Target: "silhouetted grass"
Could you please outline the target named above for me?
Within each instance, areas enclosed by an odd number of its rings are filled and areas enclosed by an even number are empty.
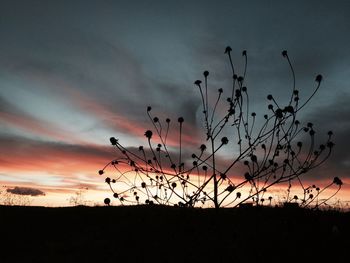
[[[303,209],[295,209],[260,207],[213,210],[215,209],[186,209],[175,207],[152,206],[122,207],[82,207],[60,208],[26,207],[10,207],[0,206],[1,241],[2,239],[0,262],[151,262],[267,262],[272,261],[287,262],[315,262],[319,260],[332,259],[332,262],[347,262],[348,239],[350,231],[350,213],[342,213],[334,211],[314,211]]]

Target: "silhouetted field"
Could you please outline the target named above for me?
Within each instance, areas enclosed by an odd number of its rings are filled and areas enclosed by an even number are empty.
[[[350,213],[312,211],[300,209],[260,208],[224,209],[217,212],[211,209],[184,209],[172,207],[147,206],[129,207],[83,207],[61,208],[26,207],[8,207],[0,206],[1,242],[2,240],[0,262],[147,262],[269,262],[273,261],[286,262],[311,262],[332,260],[328,262],[349,262],[349,253]]]

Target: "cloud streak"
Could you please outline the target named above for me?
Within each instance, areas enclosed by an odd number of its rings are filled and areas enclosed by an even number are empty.
[[[10,127],[20,128],[20,129],[35,135],[38,136],[45,137],[49,139],[68,142],[74,140],[81,143],[81,140],[73,134],[69,133],[68,132],[53,124],[37,118],[21,110],[13,104],[9,102],[4,98],[0,96],[0,121],[7,124]]]
[[[77,145],[33,140],[20,137],[11,137],[7,136],[0,138],[0,143],[2,150],[0,154],[0,161],[2,164],[2,169],[5,170],[22,172],[35,171],[43,171],[50,173],[70,174],[73,172],[86,172],[90,173],[98,170],[100,166],[104,165],[109,159],[113,158],[113,149],[94,145]]]

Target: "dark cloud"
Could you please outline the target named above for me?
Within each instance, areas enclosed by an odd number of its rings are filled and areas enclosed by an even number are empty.
[[[335,144],[334,151],[327,165],[329,168],[329,173],[335,174],[339,173],[350,178],[349,169],[350,171],[350,142],[349,138],[350,132],[350,103],[349,105],[350,98],[350,94],[345,93],[341,96],[337,97],[337,99],[326,105],[317,108],[310,117],[310,120],[315,123],[318,131],[319,136],[326,138],[321,134],[325,134],[328,130],[332,130],[334,134],[334,138],[333,140]]]
[[[104,156],[108,155],[108,146],[87,145],[71,144],[60,142],[54,142],[38,140],[31,139],[15,136],[0,136],[0,144],[2,149],[7,149],[8,152],[13,152],[17,154],[23,153],[23,156],[30,154],[31,150],[37,149],[36,154],[41,155],[46,153],[40,151],[41,149],[50,151],[50,149],[59,153],[68,153],[87,156],[97,156],[101,155]],[[5,154],[2,155],[5,156]]]
[[[7,189],[7,192],[18,195],[22,195],[37,196],[41,196],[46,194],[42,191],[38,189],[25,187],[13,187],[15,188],[10,189],[12,188]]]
[[[185,8],[169,3],[158,2],[149,5],[130,3],[123,3],[123,8],[116,9],[116,4],[111,2],[84,4],[84,13],[77,13],[82,2],[78,1],[68,9],[64,2],[51,5],[29,5],[25,8],[12,8],[12,13],[5,15],[3,20],[8,22],[8,30],[2,29],[5,36],[1,44],[4,51],[2,62],[6,69],[12,68],[16,74],[21,71],[32,71],[39,76],[43,74],[52,78],[62,80],[106,107],[112,112],[118,112],[136,121],[142,121],[144,117],[144,109],[148,104],[161,107],[163,112],[192,112],[192,103],[197,102],[196,95],[189,91],[194,80],[199,77],[204,69],[212,70],[219,82],[229,76],[223,72],[226,58],[222,55],[225,45],[233,45],[235,63],[242,64],[240,54],[243,49],[247,49],[251,59],[249,80],[254,94],[265,95],[269,91],[285,96],[291,82],[290,73],[280,55],[281,49],[288,49],[295,64],[295,69],[300,80],[308,79],[312,80],[317,73],[329,72],[333,73],[337,62],[346,60],[350,55],[347,49],[349,38],[344,35],[349,22],[345,14],[349,4],[334,5],[329,2],[320,4],[315,1],[304,3],[270,1],[268,5],[257,2],[234,4],[230,1],[224,1],[219,5],[207,2],[201,4],[187,3]],[[175,23],[170,22],[169,15],[173,18],[181,14],[182,20]],[[167,41],[170,35],[179,36],[173,40],[171,47]],[[160,35],[154,36],[150,30],[151,24]],[[126,14],[135,18],[125,25]],[[97,23],[89,22],[88,17],[101,20]],[[24,35],[21,20],[27,21]],[[62,94],[62,88],[58,86],[55,94]],[[42,89],[51,89],[53,85],[44,85]],[[145,32],[140,32],[138,27],[145,28]],[[142,45],[138,44],[138,39],[142,37]],[[13,6],[7,1],[8,10]],[[193,17],[197,12],[203,15]],[[33,14],[41,14],[40,19]],[[328,77],[334,80],[336,75]],[[64,14],[65,19],[59,18]]]
[[[0,113],[9,113],[18,112],[17,106],[16,108],[13,104],[12,104],[7,101],[3,96],[0,96]]]

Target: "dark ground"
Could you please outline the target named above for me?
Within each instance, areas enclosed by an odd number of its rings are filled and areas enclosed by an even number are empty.
[[[326,262],[350,262],[350,213],[312,211],[300,209],[263,208],[222,209],[218,213],[210,209],[190,209],[154,206],[124,207],[83,207],[61,208],[25,207],[8,207],[0,206],[1,243],[0,248],[0,262],[159,262]]]

